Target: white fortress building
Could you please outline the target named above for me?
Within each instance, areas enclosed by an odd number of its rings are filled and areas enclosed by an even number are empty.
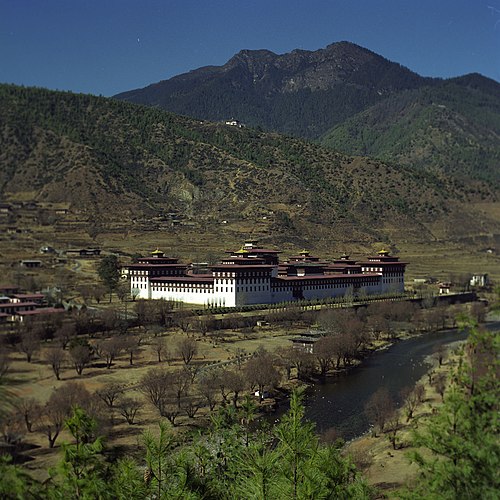
[[[238,251],[232,252],[217,265],[210,266],[209,272],[197,273],[193,266],[179,263],[177,259],[167,257],[159,250],[152,252],[151,257],[138,259],[136,263],[123,268],[123,274],[129,278],[132,296],[145,299],[165,299],[171,301],[212,306],[232,307],[253,304],[266,304],[302,300],[322,299],[349,295],[358,296],[404,292],[404,276],[406,264],[383,250],[363,261],[355,261],[344,255],[331,263],[322,261],[305,250],[283,262],[279,262],[279,251],[262,248],[253,241],[249,241]]]

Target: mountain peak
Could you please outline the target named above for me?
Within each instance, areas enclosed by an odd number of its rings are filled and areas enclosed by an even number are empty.
[[[317,50],[306,50],[298,48],[288,53],[278,54],[266,49],[243,49],[228,60],[224,65],[203,67],[144,88],[122,93],[115,97],[137,103],[156,106],[169,111],[202,119],[221,121],[233,116],[250,126],[257,126],[287,134],[317,139],[334,126],[366,108],[401,91],[413,89],[433,83],[432,79],[424,78],[406,68],[356,44],[346,41],[339,41]]]

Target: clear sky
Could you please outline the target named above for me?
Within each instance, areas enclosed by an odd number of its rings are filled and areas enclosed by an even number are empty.
[[[242,49],[268,49],[280,54],[296,49],[316,50],[336,41],[352,41],[425,76],[451,77],[476,71],[500,82],[500,0],[0,0],[0,81],[109,96],[119,92],[144,86],[205,65],[221,65]]]

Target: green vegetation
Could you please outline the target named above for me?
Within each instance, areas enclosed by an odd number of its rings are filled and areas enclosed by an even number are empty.
[[[428,498],[457,499],[480,498],[489,499],[497,498],[500,485],[498,470],[500,466],[500,446],[498,441],[499,425],[499,412],[498,404],[500,397],[498,381],[498,373],[500,349],[500,336],[498,332],[481,331],[468,320],[470,331],[469,338],[463,350],[457,367],[450,375],[450,387],[442,390],[444,402],[435,415],[431,416],[423,427],[415,434],[414,445],[420,447],[411,457],[420,467],[421,475],[414,490],[404,495],[410,498]]]
[[[294,51],[289,54],[278,55],[266,50],[243,50],[221,67],[202,68],[148,87],[118,94],[117,98],[132,102],[158,107],[179,114],[216,121],[226,120],[232,117],[237,118],[249,126],[262,128],[309,139],[317,138],[333,126],[399,90],[413,88],[429,80],[422,78],[405,68],[363,48],[347,42],[339,42],[317,51]]]
[[[99,262],[98,271],[98,275],[101,280],[106,287],[110,294],[110,303],[111,301],[111,295],[113,291],[117,289],[119,283],[120,277],[120,265],[118,259],[116,255],[110,255],[105,257]]]
[[[166,214],[205,225],[218,224],[225,219],[261,227],[278,244],[292,233],[297,235],[298,245],[323,237],[348,237],[353,241],[387,241],[387,229],[405,228],[420,238],[428,232],[421,224],[447,216],[468,217],[471,212],[466,204],[456,205],[456,200],[466,201],[493,197],[490,185],[481,182],[465,186],[458,178],[407,166],[393,166],[365,158],[350,158],[314,144],[283,136],[188,119],[159,110],[104,98],[0,84],[0,101],[2,168],[0,175],[0,193],[3,197],[30,194],[39,202],[68,202],[72,210],[81,212],[89,221],[88,235],[97,235],[108,222],[118,221],[131,227],[136,219],[156,217],[168,222]],[[462,227],[450,223],[453,232]]]
[[[96,423],[77,407],[73,408],[73,415],[65,422],[75,442],[63,445],[63,457],[58,467],[52,471],[50,479],[42,485],[33,481],[20,469],[4,461],[0,465],[0,488],[3,498],[103,498],[140,498],[151,497],[168,499],[237,498],[301,499],[306,498],[370,498],[370,490],[360,478],[350,461],[341,456],[339,448],[333,445],[320,444],[312,425],[303,420],[304,410],[299,393],[293,393],[289,412],[274,429],[264,428],[250,435],[247,428],[255,409],[248,400],[239,413],[231,407],[222,408],[214,415],[212,429],[198,437],[191,443],[181,443],[165,422],[159,422],[159,433],[148,432],[144,434],[141,457],[138,462],[129,456],[114,464],[106,460],[101,439],[95,437]]]
[[[469,192],[474,192],[478,181],[489,183],[493,190],[500,182],[498,136],[500,132],[500,104],[497,93],[490,92],[486,79],[476,76],[477,86],[471,87],[471,80],[466,77],[451,80],[409,91],[376,104],[355,115],[325,134],[322,140],[323,144],[350,154],[368,155],[387,162],[407,165],[419,170],[425,170],[443,177],[453,175],[464,188],[469,184]]]

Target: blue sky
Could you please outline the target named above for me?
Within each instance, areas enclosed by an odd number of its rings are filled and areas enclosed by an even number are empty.
[[[202,0],[0,0],[0,81],[110,96],[119,92],[144,86],[205,65],[222,65],[239,50],[265,48],[278,53],[288,52],[296,48],[315,50],[337,41],[347,40],[361,45],[422,75],[448,77],[476,71],[500,82],[500,0]]]

